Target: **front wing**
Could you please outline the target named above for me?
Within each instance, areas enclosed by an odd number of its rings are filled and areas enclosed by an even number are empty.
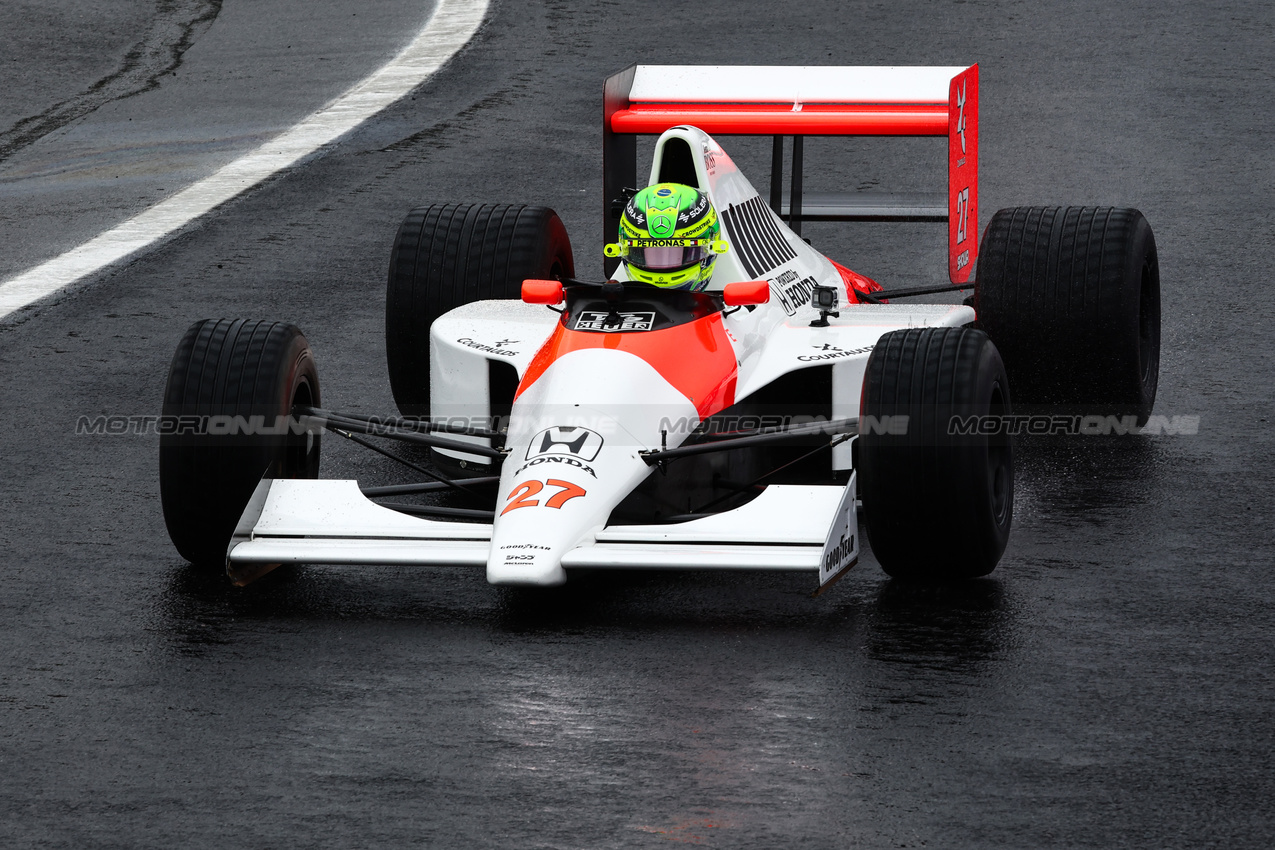
[[[853,475],[847,487],[773,485],[742,507],[703,518],[674,524],[610,526],[599,531],[592,542],[569,551],[562,560],[563,568],[806,571],[819,573],[821,587],[833,580],[857,562],[858,544]],[[227,551],[230,578],[259,576],[265,567],[287,564],[430,566],[486,566],[490,554],[491,524],[432,520],[411,516],[380,506],[365,497],[354,480],[264,480],[258,486]]]

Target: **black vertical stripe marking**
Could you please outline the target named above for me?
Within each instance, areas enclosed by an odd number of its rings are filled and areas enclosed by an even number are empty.
[[[757,278],[796,257],[796,252],[784,237],[770,210],[759,197],[754,197],[742,203],[730,206],[721,213],[734,246],[739,252],[741,261],[750,277]]]
[[[760,262],[752,247],[756,242],[756,235],[749,226],[750,221],[733,207],[722,215],[726,221],[733,240],[733,244],[739,251],[742,262],[749,277],[756,277]]]

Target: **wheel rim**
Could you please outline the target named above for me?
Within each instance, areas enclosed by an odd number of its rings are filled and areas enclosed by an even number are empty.
[[[1144,385],[1149,382],[1151,375],[1153,353],[1155,349],[1155,326],[1156,312],[1154,302],[1154,282],[1152,265],[1149,259],[1143,265],[1141,273],[1139,307],[1139,368],[1141,380]]]
[[[992,512],[995,523],[1000,526],[1006,523],[1012,489],[1012,465],[1009,438],[1004,432],[988,436],[987,466]],[[1005,411],[1005,397],[999,381],[993,388],[990,405],[992,413],[1001,413]]]
[[[285,437],[286,442],[282,458],[280,478],[296,478],[313,477],[312,470],[313,460],[318,448],[318,437],[308,430],[303,433],[292,433],[290,427],[290,431]],[[313,395],[308,379],[303,378],[294,391],[289,411],[293,410],[297,406],[312,406],[314,402]],[[288,422],[291,426],[292,416]]]

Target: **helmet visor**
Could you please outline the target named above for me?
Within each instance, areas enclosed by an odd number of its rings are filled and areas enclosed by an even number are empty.
[[[705,240],[642,239],[628,241],[626,245],[627,250],[624,256],[627,262],[640,268],[655,271],[671,270],[683,268],[702,262],[710,253],[710,242]]]

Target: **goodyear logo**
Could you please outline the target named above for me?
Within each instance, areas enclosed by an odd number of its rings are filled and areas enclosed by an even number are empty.
[[[840,536],[840,542],[830,550],[825,558],[824,569],[825,573],[836,572],[849,558],[853,554],[855,547],[855,535],[851,534],[848,540],[844,534]]]

